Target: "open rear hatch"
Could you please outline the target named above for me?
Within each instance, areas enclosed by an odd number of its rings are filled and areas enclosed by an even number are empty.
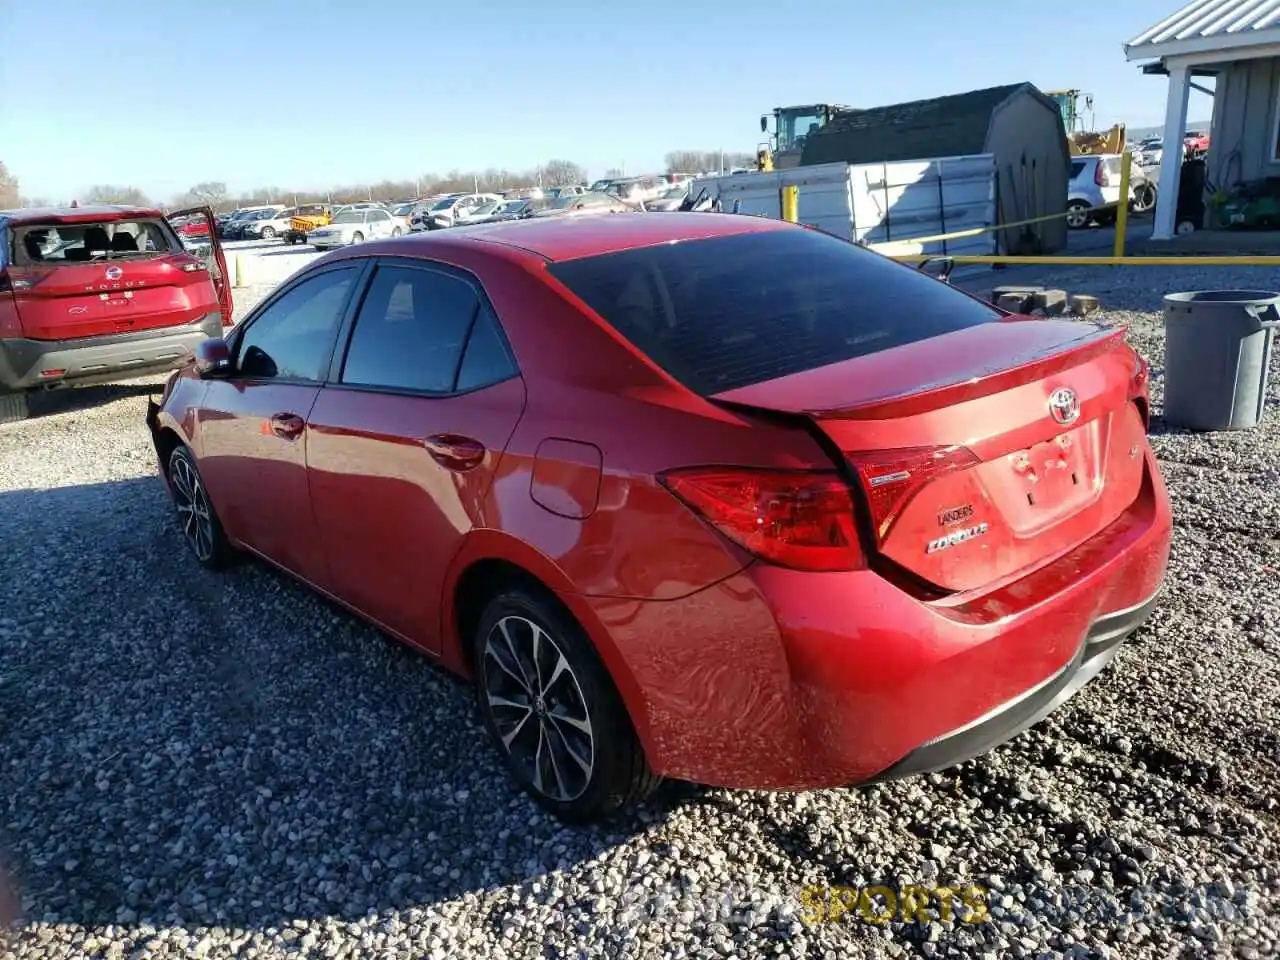
[[[959,592],[989,587],[1053,560],[1106,527],[1139,497],[1144,471],[1145,415],[1132,400],[1145,369],[1125,343],[1122,330],[1074,321],[1015,318],[982,324],[718,394],[712,399],[731,405],[806,417],[822,442],[854,472],[868,508],[871,547],[883,557],[941,590]]]

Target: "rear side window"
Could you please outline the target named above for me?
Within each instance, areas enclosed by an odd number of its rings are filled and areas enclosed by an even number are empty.
[[[436,393],[452,393],[468,335],[481,303],[473,287],[463,280],[432,270],[395,266],[378,268],[357,317],[340,380],[345,384]]]
[[[828,234],[801,228],[670,243],[552,264],[548,270],[659,366],[694,392],[710,395],[832,364],[999,319],[1000,312],[924,274]]]

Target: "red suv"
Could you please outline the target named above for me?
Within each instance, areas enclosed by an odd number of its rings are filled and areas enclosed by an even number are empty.
[[[226,339],[208,340],[148,409],[148,422],[185,539],[199,562],[216,569],[241,549],[268,560],[475,681],[481,716],[514,777],[545,807],[572,821],[608,816],[667,776],[722,786],[790,789],[843,785],[943,768],[980,754],[1046,716],[1100,671],[1151,611],[1168,561],[1172,517],[1147,436],[1147,367],[1118,330],[1090,322],[1011,315],[909,267],[819,231],[757,217],[686,213],[626,214],[490,224],[359,245],[313,261],[250,313]]]
[[[121,379],[177,366],[202,339],[219,336],[231,321],[232,303],[224,257],[212,230],[213,214],[207,207],[181,211],[171,216],[189,225],[203,221],[210,254],[204,259],[188,251],[175,229],[159,210],[121,206],[0,210],[0,422],[25,417],[32,390]]]

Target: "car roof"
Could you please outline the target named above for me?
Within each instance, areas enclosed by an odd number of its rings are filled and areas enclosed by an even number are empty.
[[[0,210],[0,218],[16,225],[32,223],[61,223],[108,222],[137,217],[163,218],[162,212],[154,208],[126,205],[91,205],[75,207],[37,207]]]
[[[683,212],[647,212],[643,213],[605,213],[580,217],[550,218],[467,226],[451,231],[452,237],[433,234],[408,239],[408,244],[429,243],[438,236],[442,242],[455,239],[462,242],[499,244],[529,252],[550,261],[561,261],[676,242],[790,229],[783,221],[741,215]]]

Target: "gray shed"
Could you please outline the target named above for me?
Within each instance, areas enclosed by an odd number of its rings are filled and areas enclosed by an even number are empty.
[[[849,112],[838,116],[807,139],[800,163],[805,166],[830,162],[869,163],[935,159],[952,156],[991,154],[996,158],[999,220],[1004,223],[1065,212],[1070,166],[1070,150],[1059,106],[1029,82]],[[1066,248],[1068,227],[1062,218],[1024,228],[1014,227],[1001,231],[1000,250],[1053,253]]]

